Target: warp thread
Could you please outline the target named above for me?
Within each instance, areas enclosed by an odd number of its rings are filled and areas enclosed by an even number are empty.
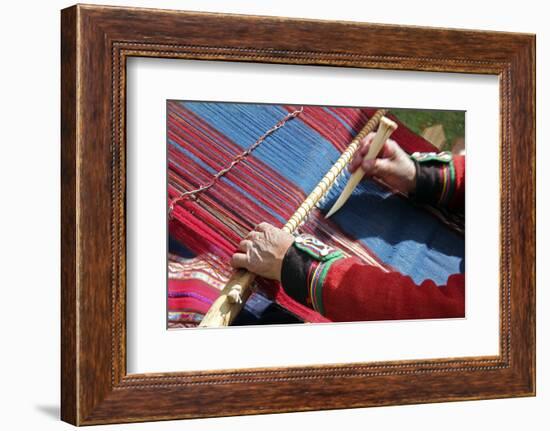
[[[300,108],[291,112],[264,133],[247,149],[235,157],[228,166],[218,171],[208,183],[197,188],[183,193],[170,201],[168,211],[169,218],[170,218],[175,205],[187,198],[191,198],[196,199],[196,195],[207,190],[216,184],[219,179],[228,173],[238,164],[245,159],[260,145],[264,142],[266,138],[285,125],[290,120],[300,115],[303,111],[303,107]],[[240,303],[240,297],[235,299],[236,301]]]
[[[182,244],[196,256],[201,256],[210,262],[210,255],[218,259],[210,263],[216,271],[226,271],[230,257],[241,239],[259,222],[265,221],[281,227],[319,181],[315,172],[326,172],[375,110],[371,109],[315,107],[304,106],[302,115],[272,136],[270,145],[263,145],[242,163],[196,200],[183,199],[174,205],[169,229],[170,237]],[[301,230],[370,264],[385,268],[395,268],[419,282],[427,278],[439,279],[460,271],[458,266],[463,258],[463,239],[447,228],[433,223],[433,215],[412,206],[403,199],[370,182],[365,182],[336,219],[325,220],[321,211],[315,209]],[[242,143],[253,142],[285,114],[297,110],[292,106],[189,102],[171,102],[168,109],[169,175],[169,198],[175,200],[184,193],[210,181],[215,173],[228,166],[237,154],[247,147]],[[296,304],[290,304],[273,284],[261,279],[258,284],[283,306],[308,321],[316,321],[321,316],[313,316],[310,309],[302,309]],[[431,146],[401,124],[394,137],[407,152],[435,150]],[[338,194],[338,185],[317,207],[329,206]],[[344,183],[346,173],[342,173],[339,182]]]

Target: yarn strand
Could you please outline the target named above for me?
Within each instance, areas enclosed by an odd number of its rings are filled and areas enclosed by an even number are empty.
[[[249,147],[244,151],[235,157],[228,166],[217,172],[209,182],[192,190],[186,191],[175,198],[169,203],[168,214],[170,218],[175,205],[186,199],[196,199],[196,195],[207,190],[216,184],[218,180],[229,172],[238,164],[245,159],[260,145],[264,142],[266,138],[284,126],[290,120],[299,116],[303,111],[303,105],[300,108],[288,114],[262,135]]]

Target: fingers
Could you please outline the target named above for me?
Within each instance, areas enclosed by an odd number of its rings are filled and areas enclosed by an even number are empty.
[[[248,259],[246,254],[242,253],[236,253],[232,255],[230,263],[232,267],[237,268],[241,268],[248,269],[248,263],[249,265]]]
[[[402,151],[398,143],[393,140],[389,139],[387,139],[382,148],[378,156],[380,158],[387,159],[394,158],[396,153],[398,150]]]
[[[245,237],[238,245],[238,250],[246,253],[254,246],[254,242],[259,241],[264,236],[267,231],[274,228],[273,226],[265,222],[263,222],[255,226],[254,230],[250,231]]]
[[[371,161],[365,161],[364,158],[368,153],[373,139],[375,135],[374,133],[369,133],[362,141],[361,147],[357,150],[348,166],[349,172],[354,173],[360,166],[368,174],[372,175],[375,168],[376,163]],[[388,139],[382,147],[376,159],[386,159],[393,158],[397,150],[401,149],[395,141]]]
[[[376,133],[370,132],[366,137],[362,139],[359,149],[355,153],[353,157],[348,166],[348,170],[353,173],[361,166],[363,159],[367,154],[371,143]]]
[[[238,245],[238,250],[246,253],[253,245],[253,243],[252,241],[248,239],[243,239]]]
[[[249,258],[249,253],[253,246],[253,241],[249,239],[244,239],[238,243],[238,251],[232,255],[230,263],[233,268],[239,268],[250,269],[249,267],[250,263]],[[247,238],[252,234],[261,235],[257,232],[251,231],[247,236]]]
[[[390,174],[392,169],[391,162],[389,159],[373,159],[369,160],[362,160],[361,167],[364,172],[366,177],[378,177],[383,179],[387,174]]]
[[[362,160],[360,165],[362,170],[364,171],[366,177],[372,177],[376,175],[377,167],[377,165],[379,161],[378,159],[373,159],[369,160]]]
[[[367,155],[369,148],[371,143],[374,138],[375,134],[374,132],[370,132],[366,137],[362,139],[360,148],[357,152],[361,157],[362,158]]]
[[[362,160],[363,157],[360,155],[360,151],[357,151],[354,155],[351,161],[348,166],[349,171],[352,173],[356,171],[361,164]]]
[[[265,232],[275,227],[266,222],[262,222],[255,226],[254,230],[260,232]]]
[[[262,233],[254,230],[252,231],[251,231],[246,235],[244,239],[250,240],[253,241],[259,240],[262,236]]]

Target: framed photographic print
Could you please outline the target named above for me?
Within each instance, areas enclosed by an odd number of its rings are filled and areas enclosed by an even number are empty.
[[[526,396],[535,395],[535,39],[534,35],[79,5],[62,10],[62,420],[80,425]]]

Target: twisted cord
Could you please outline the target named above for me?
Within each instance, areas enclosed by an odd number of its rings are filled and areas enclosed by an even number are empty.
[[[207,190],[216,184],[218,180],[229,172],[238,164],[245,159],[269,136],[282,127],[290,120],[300,115],[303,111],[303,106],[298,109],[288,114],[256,140],[256,142],[234,158],[228,166],[217,172],[209,182],[192,190],[186,191],[170,201],[168,211],[169,217],[170,217],[175,206],[185,199],[196,199],[196,195]]]

